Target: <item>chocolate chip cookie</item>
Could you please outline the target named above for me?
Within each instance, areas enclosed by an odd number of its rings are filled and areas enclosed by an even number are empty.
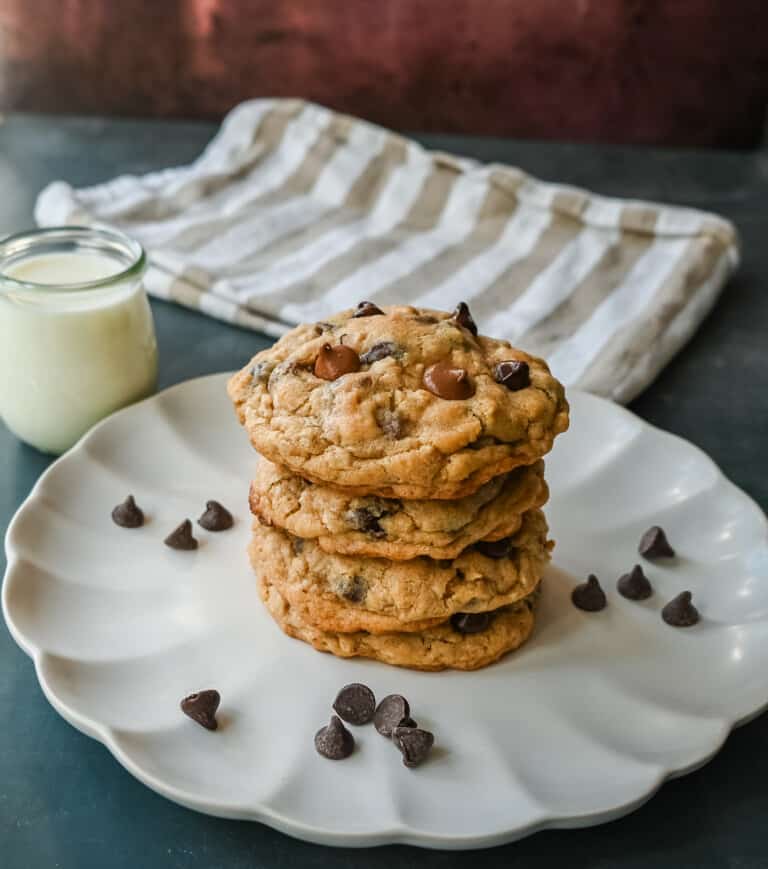
[[[270,348],[257,354],[228,384],[229,394],[254,447],[266,457],[309,479],[352,490],[355,494],[408,499],[457,499],[477,491],[485,482],[518,466],[533,463],[550,450],[554,437],[568,427],[568,407],[561,384],[551,374],[545,362],[512,347],[508,342],[477,335],[471,317],[403,306],[365,306],[339,314],[322,323],[297,326]]]
[[[266,525],[275,525],[300,538],[314,540],[326,552],[403,560],[426,556],[436,559],[452,559],[478,540],[496,540],[513,535],[518,531],[523,513],[546,502],[548,491],[543,476],[544,466],[542,460],[493,478],[472,494],[458,500],[407,500],[353,495],[326,485],[312,483],[283,467],[262,459],[258,463],[250,494],[251,511]]]
[[[376,634],[365,632],[341,633],[319,628],[304,621],[301,615],[269,580],[265,573],[260,582],[260,592],[268,609],[280,628],[288,635],[312,645],[315,649],[346,658],[358,656],[375,659],[388,664],[412,669],[433,671],[446,669],[473,670],[489,665],[507,653],[520,647],[529,637],[533,629],[536,594],[494,612],[483,630],[472,633],[463,633],[447,621],[415,633],[396,632]]]
[[[549,558],[546,521],[541,510],[533,509],[524,514],[521,528],[512,538],[494,545],[498,550],[489,555],[472,546],[453,560],[437,561],[424,557],[404,561],[341,555],[325,552],[316,542],[293,537],[280,529],[255,523],[250,550],[251,561],[255,571],[279,591],[305,622],[329,631],[350,632],[362,630],[371,633],[421,631],[460,612],[471,613],[494,610],[522,599],[536,589]]]

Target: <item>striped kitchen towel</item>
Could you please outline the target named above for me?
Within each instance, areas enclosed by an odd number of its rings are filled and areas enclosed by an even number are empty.
[[[148,291],[222,319],[277,336],[299,321],[319,319],[362,299],[449,309],[466,299],[484,333],[500,337],[548,359],[555,374],[564,381],[625,403],[645,387],[695,330],[738,262],[737,236],[731,222],[697,210],[599,196],[573,187],[539,181],[516,167],[489,165],[432,151],[377,126],[299,100],[257,100],[242,104],[229,114],[217,135],[194,164],[77,190],[60,181],[49,185],[38,198],[36,217],[41,225],[98,222],[116,226],[138,239],[149,253]]]

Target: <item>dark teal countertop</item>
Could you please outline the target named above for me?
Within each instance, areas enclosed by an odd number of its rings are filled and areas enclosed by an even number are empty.
[[[158,867],[249,867],[415,867],[433,869],[456,866],[623,869],[705,867],[768,868],[768,715],[736,730],[713,761],[699,771],[666,784],[648,804],[622,820],[586,830],[545,832],[511,845],[475,853],[431,852],[400,846],[366,850],[331,849],[298,842],[258,824],[213,819],[179,807],[154,794],[127,774],[101,745],[74,730],[52,710],[39,689],[32,664],[0,626],[0,868],[17,869],[154,869]],[[543,178],[583,185],[602,193],[668,201],[717,211],[735,221],[743,239],[744,265],[694,339],[632,407],[645,419],[691,440],[711,454],[731,478],[767,508],[768,495],[768,153],[661,150],[429,136],[419,138],[427,144],[484,159],[514,163]],[[210,124],[15,116],[0,119],[0,235],[30,226],[35,195],[47,182],[61,177],[77,185],[96,183],[125,172],[137,173],[187,162],[197,155],[215,130]],[[160,387],[203,374],[234,369],[271,340],[161,302],[153,302],[161,354]],[[17,442],[0,423],[0,534],[50,459]]]

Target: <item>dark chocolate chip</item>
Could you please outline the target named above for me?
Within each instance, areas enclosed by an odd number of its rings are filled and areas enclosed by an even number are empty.
[[[435,324],[439,322],[437,317],[430,315],[419,314],[414,317],[414,321],[421,324],[430,325]]]
[[[315,376],[328,381],[333,381],[345,374],[358,371],[360,367],[360,360],[354,349],[343,344],[334,345],[324,344],[315,360],[314,369]]]
[[[573,604],[578,608],[585,611],[594,612],[604,609],[607,603],[606,596],[599,583],[598,579],[595,575],[590,574],[586,582],[578,585],[574,588],[571,595]]]
[[[389,436],[396,439],[401,437],[404,432],[404,424],[397,412],[381,408],[376,411],[376,420],[383,432]]]
[[[617,590],[624,597],[628,599],[637,601],[647,599],[652,595],[653,591],[651,584],[645,575],[640,565],[635,565],[629,573],[621,576],[617,582]]]
[[[383,698],[376,708],[373,720],[376,730],[384,736],[390,737],[394,729],[410,717],[410,708],[407,700],[402,695],[392,694]]]
[[[199,724],[209,730],[217,730],[218,724],[215,715],[220,703],[220,695],[218,691],[210,689],[194,693],[184,698],[180,704],[181,709],[186,715]]]
[[[380,526],[379,519],[383,514],[376,515],[374,512],[367,508],[358,508],[347,511],[345,515],[346,520],[351,527],[357,530],[365,533],[374,538],[378,539],[386,537],[386,531]]]
[[[493,559],[500,559],[508,557],[513,548],[511,538],[507,537],[499,540],[491,541],[479,541],[475,543],[475,549],[482,554]]]
[[[418,726],[417,722],[411,717],[408,717],[403,720],[399,726],[402,727],[413,728],[417,728]]]
[[[488,612],[481,612],[477,613],[456,613],[452,615],[450,621],[453,629],[462,634],[474,634],[479,633],[487,629],[491,622],[493,616]]]
[[[496,381],[511,391],[517,391],[526,388],[530,385],[530,374],[528,362],[516,360],[509,360],[498,363],[495,368],[494,377]]]
[[[185,519],[182,523],[173,530],[164,540],[165,545],[178,550],[195,550],[198,546],[198,541],[192,536],[192,524],[189,519]]]
[[[359,683],[351,683],[340,690],[333,704],[334,711],[345,721],[354,725],[364,725],[372,720],[376,707],[374,694],[366,685]]]
[[[356,575],[352,577],[344,577],[338,580],[337,590],[339,595],[351,603],[361,603],[365,600],[367,593],[367,582],[361,577]]]
[[[647,559],[664,558],[669,558],[674,557],[675,552],[668,542],[665,532],[660,526],[652,526],[643,534],[639,544],[638,550],[641,555]]]
[[[218,502],[214,500],[210,500],[206,502],[206,511],[198,518],[198,524],[208,531],[215,532],[226,530],[232,527],[233,523],[233,518],[230,512]]]
[[[438,362],[428,367],[425,371],[423,377],[424,386],[431,392],[441,398],[448,400],[464,400],[474,395],[475,388],[466,369],[454,367],[448,362]]]
[[[700,619],[700,614],[696,608],[692,603],[692,595],[690,591],[683,591],[663,607],[661,614],[664,621],[671,626],[676,627],[687,627],[695,625]]]
[[[476,336],[478,333],[478,328],[471,314],[467,303],[462,301],[457,306],[450,319],[459,326],[463,327]]]
[[[358,318],[384,315],[384,312],[380,308],[370,301],[361,301],[357,306],[355,313],[353,314],[353,318]]]
[[[299,555],[303,551],[304,545],[304,539],[295,536],[291,536],[291,543],[292,549],[295,555]]]
[[[402,354],[402,350],[395,342],[389,341],[382,341],[375,344],[367,351],[360,356],[360,362],[365,365],[368,365],[385,358],[398,356]]]
[[[403,756],[403,764],[410,768],[416,767],[425,760],[434,744],[434,735],[428,731],[414,727],[399,726],[392,731],[392,740]]]
[[[112,519],[118,526],[126,528],[136,528],[142,526],[144,522],[144,515],[142,511],[136,504],[133,495],[128,495],[124,501],[113,509],[111,515]]]
[[[328,725],[320,729],[315,735],[314,742],[317,752],[324,757],[333,760],[339,760],[348,757],[354,749],[354,738],[349,730],[345,728],[338,716],[332,715]]]

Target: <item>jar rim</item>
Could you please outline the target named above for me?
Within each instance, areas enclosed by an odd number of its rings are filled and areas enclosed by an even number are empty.
[[[25,230],[0,238],[0,290],[23,291],[44,295],[53,294],[60,296],[67,294],[103,289],[141,276],[147,264],[145,251],[139,242],[122,232],[111,227],[99,225],[66,225]],[[64,246],[70,244],[124,261],[124,267],[115,273],[93,281],[55,284],[34,282],[15,278],[3,272],[3,263],[16,258],[23,259],[25,255],[36,256],[57,245]]]

